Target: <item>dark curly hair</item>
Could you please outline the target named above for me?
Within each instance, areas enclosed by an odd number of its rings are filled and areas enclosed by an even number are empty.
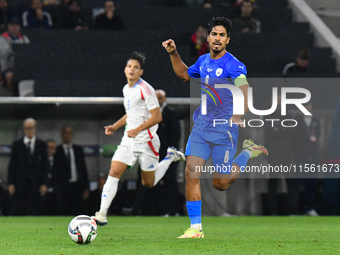
[[[232,25],[232,23],[230,19],[224,17],[220,17],[216,16],[211,19],[208,24],[209,28],[208,30],[208,34],[210,34],[210,33],[215,26],[223,26],[226,30],[228,38],[229,36],[230,38],[230,33]]]
[[[131,60],[135,60],[139,62],[142,70],[143,68],[144,70],[145,58],[146,60],[145,53],[143,53],[135,51],[135,52],[132,53],[128,60],[128,61]]]

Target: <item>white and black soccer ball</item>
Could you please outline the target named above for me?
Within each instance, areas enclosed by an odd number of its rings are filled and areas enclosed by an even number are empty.
[[[95,221],[90,217],[86,215],[79,215],[72,219],[68,227],[68,233],[70,237],[75,243],[82,244],[86,244],[90,243],[96,238],[97,234],[97,225]]]

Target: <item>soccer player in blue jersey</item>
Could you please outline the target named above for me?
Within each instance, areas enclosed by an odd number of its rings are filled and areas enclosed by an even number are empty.
[[[185,233],[178,238],[203,238],[204,234],[202,230],[201,215],[201,190],[199,181],[200,173],[197,169],[202,169],[206,161],[211,157],[216,170],[225,166],[224,171],[215,172],[213,176],[213,186],[219,190],[226,190],[237,178],[246,165],[248,160],[263,154],[267,156],[268,152],[263,146],[257,145],[250,140],[243,141],[243,151],[234,159],[238,135],[238,125],[244,127],[241,119],[242,115],[233,115],[233,98],[231,92],[224,88],[218,88],[214,89],[213,84],[222,84],[227,82],[239,88],[242,92],[244,96],[244,102],[245,112],[248,111],[247,99],[248,83],[246,79],[247,71],[246,66],[226,50],[226,46],[230,40],[231,21],[223,17],[213,17],[209,23],[209,27],[207,39],[210,49],[210,53],[201,56],[193,66],[187,67],[181,59],[176,49],[175,42],[171,39],[163,42],[162,45],[170,55],[172,65],[175,73],[180,78],[185,82],[190,80],[190,78],[201,78],[201,86],[202,94],[211,94],[217,92],[220,98],[221,105],[216,105],[212,98],[207,96],[206,114],[202,114],[201,106],[197,108],[193,116],[194,125],[188,141],[185,154],[187,157],[187,163],[185,171],[186,181],[186,192],[187,208],[191,224],[190,228],[185,231]],[[214,119],[222,119],[227,120],[235,124],[229,125],[214,125]]]

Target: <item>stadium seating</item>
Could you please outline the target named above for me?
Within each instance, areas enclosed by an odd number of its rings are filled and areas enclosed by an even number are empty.
[[[134,5],[121,1],[119,7],[119,12],[123,18],[127,28],[123,31],[103,31],[39,30],[26,30],[22,31],[31,39],[31,45],[13,45],[16,56],[15,72],[17,80],[30,79],[35,79],[35,96],[122,96],[121,90],[126,81],[123,72],[126,60],[130,53],[134,51],[141,51],[147,53],[147,58],[144,77],[156,88],[161,88],[167,91],[169,96],[189,97],[189,86],[184,85],[173,73],[168,54],[164,50],[161,45],[161,41],[171,38],[175,40],[179,51],[185,63],[190,65],[196,61],[189,56],[189,47],[190,37],[199,23],[206,23],[212,16],[221,15],[232,17],[231,10],[226,8],[206,9],[161,6],[165,1],[144,0]],[[262,34],[243,34],[232,31],[228,50],[247,65],[249,77],[280,77],[285,64],[294,60],[299,49],[305,46],[311,48],[311,56],[309,77],[337,77],[335,70],[335,60],[330,57],[332,53],[330,49],[313,48],[313,35],[309,33],[309,23],[293,23],[292,18],[292,12],[288,7],[287,0],[270,1],[258,0],[259,7],[253,15],[261,21]],[[93,7],[98,7],[97,1],[87,0],[83,2],[85,14],[91,15]],[[49,11],[53,14],[53,7],[49,6]],[[18,6],[23,3],[16,0]]]

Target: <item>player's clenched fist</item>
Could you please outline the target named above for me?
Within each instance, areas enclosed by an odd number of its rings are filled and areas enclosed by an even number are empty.
[[[117,129],[118,128],[114,127],[114,125],[111,125],[103,127],[105,128],[105,135],[113,135],[113,134]]]
[[[171,39],[169,39],[167,40],[162,43],[162,46],[166,49],[169,54],[174,54],[176,51],[176,47],[175,42]]]

